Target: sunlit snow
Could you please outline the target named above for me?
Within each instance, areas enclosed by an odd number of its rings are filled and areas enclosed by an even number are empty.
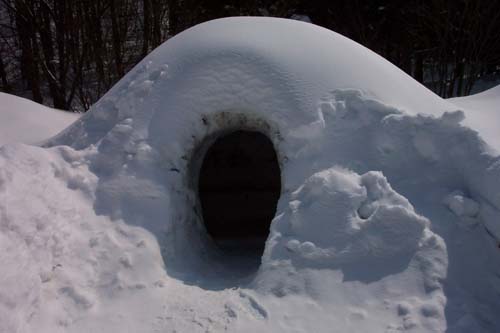
[[[488,123],[497,103],[482,104],[482,95],[448,101],[440,98],[381,57],[349,39],[309,23],[273,18],[228,18],[197,25],[171,39],[151,53],[80,118],[50,140],[64,126],[54,123],[46,137],[13,137],[0,148],[0,332],[403,332],[492,332],[500,330],[500,156],[494,151],[500,144]],[[257,271],[254,257],[234,256],[220,249],[204,228],[197,181],[205,154],[218,137],[240,130],[261,132],[272,141],[280,167],[281,193]],[[25,107],[15,102],[1,116],[4,120]],[[26,145],[14,142],[44,142],[38,145]],[[45,116],[30,115],[30,119],[50,119]],[[38,133],[38,121],[28,126]],[[498,89],[490,93],[498,100]],[[28,125],[22,121],[11,127]],[[1,93],[1,100],[12,98]]]

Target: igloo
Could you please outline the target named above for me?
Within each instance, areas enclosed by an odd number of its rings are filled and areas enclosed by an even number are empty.
[[[146,214],[143,220],[156,235],[160,227],[177,229],[176,238],[165,243],[175,254],[177,245],[182,250],[188,243],[196,260],[213,251],[207,242],[221,244],[235,236],[239,242],[229,242],[235,246],[253,242],[258,265],[279,198],[290,193],[309,176],[333,165],[330,156],[322,156],[327,119],[340,111],[334,103],[338,99],[356,102],[371,94],[394,104],[395,96],[400,102],[433,105],[425,111],[435,114],[441,112],[442,101],[383,59],[345,38],[319,27],[287,20],[233,18],[211,22],[196,27],[171,40],[151,54],[97,103],[89,114],[50,144],[63,144],[81,149],[95,143],[104,152],[102,160],[114,180],[117,166],[126,163],[128,171],[133,168],[152,183],[158,183],[148,173],[160,174],[166,186],[172,186],[167,199],[157,205],[162,216],[148,216],[156,210],[142,207],[126,208],[128,216]],[[103,214],[112,214],[105,188],[97,193],[105,198],[103,205],[98,197],[97,205]],[[146,145],[156,154],[144,161],[140,144]],[[361,127],[368,114],[350,122],[350,126]],[[403,90],[395,84],[401,80],[410,86]],[[297,27],[297,35],[285,31]],[[322,55],[311,58],[311,50]],[[255,237],[261,237],[260,244],[255,244]],[[350,168],[354,159],[343,165]],[[214,153],[218,143],[224,146]]]
[[[458,289],[481,285],[482,278],[464,274],[472,265],[489,277],[494,276],[495,243],[500,235],[497,220],[500,204],[498,158],[474,131],[463,125],[465,115],[379,56],[341,35],[308,23],[273,18],[229,18],[203,23],[182,33],[157,48],[121,80],[78,121],[40,147],[3,148],[3,154],[26,175],[32,171],[31,156],[37,156],[37,178],[27,177],[34,208],[23,208],[23,217],[41,216],[38,206],[59,217],[46,229],[32,218],[41,235],[53,233],[63,254],[48,252],[25,279],[42,274],[42,282],[33,282],[27,314],[33,312],[29,325],[49,329],[61,323],[35,304],[49,303],[58,308],[66,304],[67,324],[74,332],[95,327],[123,327],[144,331],[144,322],[153,325],[150,316],[167,309],[179,317],[156,324],[162,327],[242,330],[286,331],[295,325],[311,331],[395,331],[409,329],[420,331],[443,331],[446,327],[477,328],[480,320],[458,304],[485,304],[483,313],[494,323],[495,302],[479,293],[477,297],[459,296]],[[460,256],[461,246],[453,241],[458,237],[491,255],[479,264],[475,256]],[[114,309],[133,309],[138,303],[147,304],[149,311],[135,311],[114,322]],[[58,261],[64,269],[75,272],[70,279],[59,277]],[[14,191],[17,177],[0,183]],[[50,198],[42,193],[48,185],[55,192]],[[40,249],[28,244],[26,254]],[[202,323],[189,316],[211,319]],[[465,226],[476,226],[473,236]],[[56,267],[47,273],[43,264]],[[52,299],[49,290],[60,297]],[[451,227],[461,225],[459,233]]]

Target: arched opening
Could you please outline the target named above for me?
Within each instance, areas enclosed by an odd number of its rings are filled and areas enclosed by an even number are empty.
[[[281,176],[277,156],[273,144],[268,137],[261,133],[253,131],[245,131],[239,130],[220,137],[209,147],[202,163],[199,178],[198,186],[204,224],[208,233],[217,245],[224,253],[239,257],[244,256],[253,260],[254,264],[258,265],[264,249],[265,242],[268,236],[270,224],[275,214],[277,202],[280,196],[281,188]]]

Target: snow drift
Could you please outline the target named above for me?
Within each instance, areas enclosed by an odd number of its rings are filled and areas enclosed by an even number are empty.
[[[31,144],[38,143],[56,134],[68,126],[78,118],[80,114],[55,110],[33,102],[26,99],[0,92],[0,144],[20,142]]]
[[[447,99],[451,102],[466,112],[465,124],[478,131],[483,139],[496,150],[496,153],[500,152],[500,86],[498,86],[471,96]]]
[[[15,145],[0,148],[0,237],[0,263],[8,273],[0,276],[0,327],[6,331],[75,332],[103,332],[126,328],[131,331],[291,331],[377,331],[492,331],[499,328],[500,256],[497,246],[500,238],[500,158],[474,130],[462,125],[465,113],[438,97],[373,52],[335,33],[304,22],[266,18],[229,18],[205,23],[190,29],[160,46],[115,86],[88,113],[42,147]],[[203,226],[196,183],[204,154],[218,137],[239,130],[262,132],[272,141],[280,164],[282,190],[258,272],[248,275],[215,247]]]

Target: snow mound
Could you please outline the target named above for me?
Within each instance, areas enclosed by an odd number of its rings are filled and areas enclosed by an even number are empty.
[[[498,245],[500,238],[500,157],[493,153],[477,132],[463,125],[464,113],[429,91],[381,57],[342,36],[304,22],[268,18],[232,18],[206,22],[175,37],[150,54],[74,124],[41,147],[7,145],[0,148],[0,235],[15,242],[0,242],[0,259],[9,272],[1,282],[13,287],[0,292],[0,330],[52,332],[166,331],[331,331],[332,326],[341,331],[494,331],[499,328],[500,260]],[[204,228],[196,180],[206,151],[218,137],[237,130],[261,131],[274,145],[281,170],[281,194],[258,272],[244,275],[236,262],[221,254]],[[13,283],[21,267],[28,267],[19,284]]]
[[[40,142],[53,136],[68,126],[78,118],[79,114],[67,112],[51,109],[23,98],[3,93],[0,92],[0,145],[8,143],[21,142],[30,144]]]
[[[287,235],[282,241],[285,249],[294,253],[301,258],[321,266],[335,266],[354,261],[367,261],[388,260],[400,254],[413,253],[417,249],[424,230],[428,223],[426,219],[416,215],[408,200],[392,190],[385,177],[379,172],[369,172],[361,176],[344,170],[334,168],[319,172],[307,179],[304,185],[292,194],[288,209],[274,221],[280,236]],[[284,254],[271,254],[271,257],[285,258]]]
[[[469,126],[479,132],[485,141],[493,147],[497,153],[500,152],[500,85],[477,94],[465,97],[452,98],[447,100],[463,109],[466,113],[465,125]]]

